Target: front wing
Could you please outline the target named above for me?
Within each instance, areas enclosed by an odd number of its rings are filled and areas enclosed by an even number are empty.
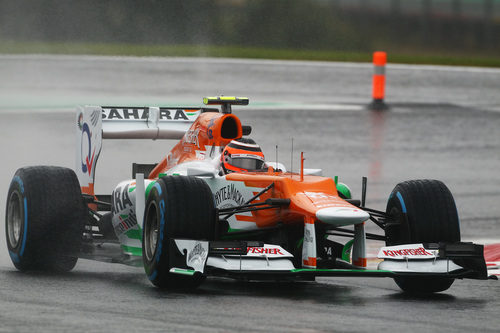
[[[170,239],[170,253],[171,273],[192,275],[199,274],[232,278],[242,280],[287,280],[308,279],[318,276],[388,277],[409,276],[431,278],[455,278],[488,279],[483,252],[483,246],[470,243],[458,243],[418,244],[406,245],[410,248],[422,246],[434,255],[431,259],[423,257],[418,258],[412,257],[410,253],[389,259],[384,257],[377,269],[366,269],[353,266],[343,262],[332,268],[296,268],[293,263],[293,255],[279,246],[253,241],[218,241],[214,242],[191,240]],[[397,247],[384,247],[385,251],[400,251]]]

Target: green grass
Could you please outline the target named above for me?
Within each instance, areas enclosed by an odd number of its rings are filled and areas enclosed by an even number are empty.
[[[316,50],[301,50],[230,46],[198,45],[148,45],[126,44],[89,43],[25,42],[4,41],[0,43],[0,54],[76,54],[130,56],[147,56],[170,57],[176,56],[191,57],[218,57],[241,58],[297,60],[330,61],[371,62],[372,57],[371,52],[351,52]],[[388,52],[388,62],[393,63],[420,64],[453,65],[493,67],[500,67],[500,57],[467,55],[433,53],[421,53],[416,54],[393,52]]]

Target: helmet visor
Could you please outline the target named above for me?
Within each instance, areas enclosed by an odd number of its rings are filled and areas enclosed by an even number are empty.
[[[247,170],[253,170],[262,169],[263,165],[264,165],[264,161],[260,160],[260,159],[244,157],[235,157],[231,160],[230,164],[238,168],[244,169]]]

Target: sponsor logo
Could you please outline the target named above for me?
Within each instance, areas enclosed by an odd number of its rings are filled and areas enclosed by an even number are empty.
[[[132,210],[131,212],[130,210],[130,215],[119,215],[119,217],[120,223],[114,227],[115,235],[119,235],[126,232],[127,231],[131,228],[137,225],[137,220],[135,215]]]
[[[243,196],[240,191],[236,188],[234,184],[232,184],[221,188],[221,189],[217,190],[214,195],[216,208],[217,207],[218,207],[225,201],[230,200],[236,202],[237,206],[243,205],[245,201]]]
[[[194,267],[193,265],[198,265],[204,261],[207,255],[207,251],[206,250],[200,242],[197,242],[192,251],[189,252],[188,259],[188,266],[195,268]]]
[[[304,192],[309,198],[318,199],[336,199],[336,197],[332,195],[324,193],[318,192]]]
[[[313,238],[309,229],[306,229],[304,233],[304,242],[308,243],[312,243],[313,242]]]
[[[149,108],[102,108],[102,120],[148,120],[149,116]],[[188,115],[184,110],[180,109],[170,109],[160,108],[159,120],[189,120]],[[191,116],[191,112],[189,115]]]
[[[207,132],[208,136],[209,139],[213,139],[213,132],[212,128],[215,124],[215,120],[213,119],[211,119],[209,123],[207,128],[208,128]]]
[[[286,254],[282,253],[280,248],[274,248],[256,247],[248,247],[247,250],[247,254],[260,254],[279,255],[284,255]]]
[[[313,203],[317,208],[338,207],[346,207],[346,203],[341,200],[339,202],[339,198],[337,196],[325,193],[319,192],[304,192],[304,193]],[[357,211],[359,210],[353,209],[353,211]]]
[[[91,176],[92,168],[94,163],[95,151],[95,147],[93,151],[92,150],[92,134],[89,127],[87,123],[83,123],[82,128],[82,135],[81,142],[82,146],[81,149],[82,154],[81,165],[83,173],[88,173],[90,177]],[[87,154],[83,154],[84,150],[83,148],[83,144],[85,141],[85,135],[87,138],[88,146],[88,150]]]
[[[384,255],[393,257],[402,256],[434,256],[433,253],[429,252],[422,247],[418,248],[399,249],[395,250],[384,250],[382,251]]]
[[[131,201],[128,193],[130,192],[128,190],[129,186],[128,183],[126,186],[122,188],[120,187],[114,190],[112,194],[112,214],[116,214],[121,211],[128,207],[132,207],[133,205]]]
[[[197,130],[188,130],[184,136],[183,141],[185,143],[189,144],[193,144],[200,148],[198,136],[199,136],[200,129],[195,129]]]

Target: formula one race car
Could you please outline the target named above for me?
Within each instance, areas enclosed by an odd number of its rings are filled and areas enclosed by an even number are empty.
[[[392,277],[405,292],[438,292],[448,289],[456,278],[487,279],[487,274],[482,245],[460,242],[459,222],[453,197],[442,181],[420,180],[401,182],[390,194],[385,212],[365,207],[366,177],[360,201],[353,199],[348,187],[334,179],[321,176],[321,169],[304,169],[302,155],[300,172],[288,172],[282,163],[266,161],[260,147],[248,137],[252,127],[242,125],[238,117],[232,114],[232,105],[248,105],[248,98],[224,97],[204,98],[204,105],[220,105],[220,108],[112,107],[78,107],[75,121],[77,144],[75,171],[66,168],[43,166],[21,168],[16,173],[9,188],[6,213],[6,234],[10,258],[19,270],[44,270],[69,271],[74,267],[78,258],[82,258],[144,267],[148,279],[158,287],[195,288],[209,275],[247,280],[313,280],[317,276],[353,276]],[[103,139],[124,139],[180,139],[176,146],[157,164],[132,164],[132,179],[121,182],[110,195],[94,194],[95,171]],[[378,269],[367,269],[366,238],[385,242],[378,253]],[[385,232],[381,234],[365,233],[365,223],[373,222]]]

